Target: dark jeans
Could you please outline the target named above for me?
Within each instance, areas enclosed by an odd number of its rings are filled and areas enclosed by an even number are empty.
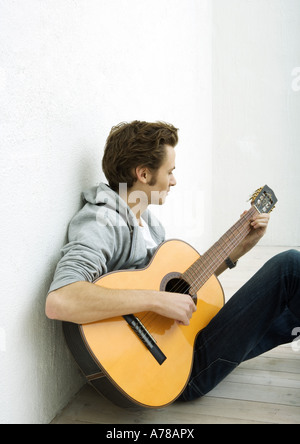
[[[300,326],[300,253],[294,250],[290,250],[273,257],[229,300],[221,310],[201,332],[196,340],[192,373],[188,385],[179,399],[184,401],[188,401],[204,395],[211,390],[238,365],[242,362],[259,355],[281,344],[291,342],[296,338],[292,335],[293,329]]]

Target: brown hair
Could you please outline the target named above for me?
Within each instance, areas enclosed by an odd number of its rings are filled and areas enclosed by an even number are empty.
[[[151,170],[157,170],[162,164],[165,158],[165,145],[169,145],[175,147],[178,142],[178,129],[172,125],[164,122],[160,122],[150,123],[142,121],[134,121],[130,123],[123,122],[112,128],[106,142],[104,154],[102,162],[102,167],[110,186],[113,190],[118,191],[119,183],[127,183],[128,188],[132,187],[136,179],[134,171],[136,167],[141,166],[147,167]]]

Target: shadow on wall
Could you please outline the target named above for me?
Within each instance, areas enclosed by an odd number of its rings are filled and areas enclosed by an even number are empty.
[[[22,319],[23,325],[19,327],[26,333],[27,353],[32,356],[26,362],[35,362],[33,373],[32,364],[24,371],[24,375],[30,373],[35,384],[36,395],[40,401],[32,408],[37,410],[36,417],[40,418],[40,422],[44,422],[46,418],[52,419],[59,410],[64,407],[73,395],[78,391],[85,381],[66,345],[62,330],[62,322],[50,320],[45,316],[45,303],[48,291],[53,278],[56,266],[61,256],[60,249],[67,241],[67,230],[70,220],[82,206],[81,192],[90,186],[95,185],[91,181],[94,171],[98,169],[98,164],[95,169],[95,161],[87,155],[89,151],[81,148],[83,153],[82,158],[77,165],[77,171],[72,170],[72,175],[69,179],[70,187],[61,190],[61,194],[65,194],[69,199],[63,212],[61,208],[57,209],[54,202],[50,210],[52,214],[51,221],[56,225],[53,229],[62,244],[50,255],[45,255],[44,260],[42,278],[37,279],[34,290],[34,294],[31,294],[31,303]],[[55,215],[57,210],[57,224]],[[61,228],[56,227],[61,224]],[[60,222],[63,217],[63,223]]]
[[[45,315],[45,302],[48,289],[52,279],[52,273],[49,273],[49,277],[47,278],[37,286],[35,298],[33,297],[31,306],[24,316],[24,330],[28,336],[27,344],[32,344],[32,362],[36,362],[32,378],[35,382],[35,388],[39,401],[36,405],[37,410],[36,415],[42,423],[47,418],[51,419],[58,411],[66,405],[69,400],[79,389],[84,384],[84,380],[71,355],[66,345],[63,335],[61,322],[48,320]]]

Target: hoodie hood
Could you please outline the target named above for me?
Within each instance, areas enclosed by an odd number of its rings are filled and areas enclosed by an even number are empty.
[[[96,205],[101,204],[107,204],[115,208],[117,203],[119,204],[121,200],[118,194],[114,191],[106,184],[101,183],[97,186],[95,186],[84,191],[82,195],[85,203],[90,203]],[[126,201],[123,201],[125,207],[127,207]]]
[[[91,188],[83,192],[83,197],[84,203],[88,203],[94,205],[96,205],[105,209],[114,211],[113,213],[117,212],[122,218],[129,227],[134,226],[138,224],[136,218],[127,204],[122,198],[105,183],[102,183],[99,185]]]
[[[112,216],[114,220],[116,211],[131,231],[133,227],[138,227],[138,221],[128,205],[122,198],[105,183],[101,183],[97,186],[95,186],[83,192],[83,199],[85,204],[87,203],[101,207],[105,210],[112,210]],[[163,227],[156,217],[147,209],[142,215],[142,219],[146,221],[147,224],[152,226],[153,234],[156,239],[161,238],[161,234]],[[106,213],[108,217],[110,211]]]

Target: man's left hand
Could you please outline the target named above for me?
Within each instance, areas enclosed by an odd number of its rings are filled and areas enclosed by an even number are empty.
[[[254,216],[253,217],[250,221],[251,229],[250,233],[248,234],[242,242],[240,246],[245,252],[248,251],[254,247],[265,234],[267,229],[270,218],[270,214],[266,214],[264,213],[262,214],[258,214]],[[247,212],[245,212],[240,216],[242,216]]]

